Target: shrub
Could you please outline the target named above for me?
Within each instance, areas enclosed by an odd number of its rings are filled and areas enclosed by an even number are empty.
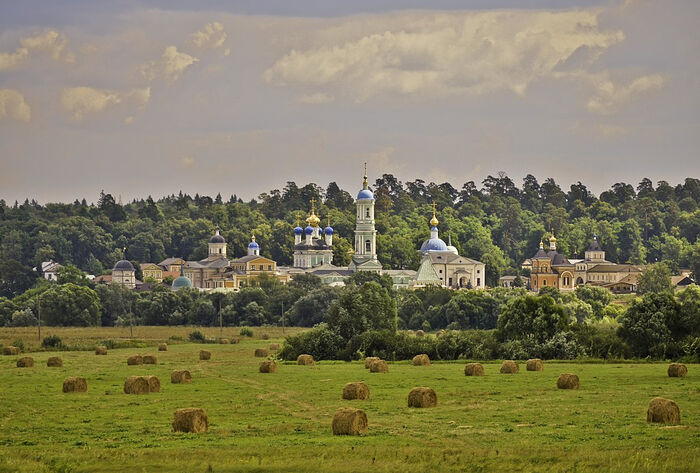
[[[254,334],[252,330],[248,327],[242,327],[239,333],[240,337],[241,336],[253,337]]]
[[[62,346],[62,341],[60,337],[56,335],[50,335],[52,336],[45,337],[42,341],[42,347],[47,348],[58,348]]]
[[[202,332],[198,330],[189,333],[188,337],[191,342],[196,343],[204,343],[206,342],[206,338]]]
[[[169,337],[169,340],[174,341],[184,341],[184,338],[178,335],[173,335]]]
[[[286,338],[283,348],[279,353],[279,357],[285,360],[296,360],[300,354],[311,354],[315,360],[332,359],[337,359],[339,352],[347,345],[342,337],[328,328],[326,324],[319,324],[318,326],[310,330],[294,336],[290,336]]]
[[[22,339],[17,339],[10,345],[19,348],[23,353],[25,350],[25,346]]]

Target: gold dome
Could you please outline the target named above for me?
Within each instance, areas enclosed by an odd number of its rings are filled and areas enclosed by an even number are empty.
[[[436,209],[437,203],[435,202],[434,201],[432,205],[433,207],[433,215],[430,221],[431,228],[437,226],[439,223],[439,221],[436,216]]]
[[[319,217],[315,215],[315,199],[311,199],[312,208],[311,213],[307,218],[306,220],[307,224],[313,227],[318,227],[321,221]]]

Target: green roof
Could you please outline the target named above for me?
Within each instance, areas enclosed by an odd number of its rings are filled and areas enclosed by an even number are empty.
[[[178,276],[173,282],[171,288],[173,290],[177,290],[183,288],[190,288],[192,287],[192,283],[190,279],[185,276]]]

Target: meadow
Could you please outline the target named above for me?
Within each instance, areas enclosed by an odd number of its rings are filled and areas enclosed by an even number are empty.
[[[105,357],[87,351],[29,352],[36,362],[34,368],[16,368],[16,356],[0,356],[0,472],[236,472],[467,471],[580,472],[584,471],[647,472],[700,471],[700,365],[689,365],[688,378],[668,378],[665,363],[613,364],[546,362],[543,372],[527,372],[522,362],[519,375],[499,374],[500,363],[484,363],[485,377],[464,377],[464,362],[436,363],[421,368],[402,361],[389,364],[389,373],[369,373],[362,362],[320,362],[311,367],[279,362],[277,373],[261,374],[253,350],[282,340],[281,333],[268,330],[271,340],[258,339],[265,330],[255,330],[255,337],[232,345],[171,343],[167,352],[156,352],[155,341],[192,328],[161,327],[160,338],[139,326],[134,334],[146,340],[145,347],[110,350]],[[346,405],[365,409],[369,420],[369,433],[361,437],[332,436],[331,421],[335,410]],[[679,404],[683,421],[678,427],[646,424],[646,410],[650,398],[657,396],[671,398]],[[173,433],[171,425],[175,409],[201,406],[209,416],[210,428],[206,434]],[[156,374],[162,382],[162,392],[145,395],[123,394],[124,378],[140,374]],[[438,407],[428,409],[408,409],[406,399],[411,387],[430,386],[438,393]],[[371,389],[370,401],[342,401],[342,387],[349,381],[365,381]],[[89,392],[68,394],[61,392],[62,381],[68,376],[85,376]],[[558,390],[556,378],[565,371],[580,375],[581,390]],[[118,337],[82,329],[66,329],[58,334],[67,339],[69,331],[80,341]],[[126,366],[126,357],[136,354],[156,354],[157,365]],[[169,384],[173,369],[190,369],[193,379],[191,384]],[[46,368],[48,357],[62,356],[63,368]],[[199,361],[199,349],[211,350],[212,360]],[[0,334],[3,343],[22,334]],[[208,329],[207,336],[218,336],[218,329]],[[224,336],[238,335],[230,330]]]

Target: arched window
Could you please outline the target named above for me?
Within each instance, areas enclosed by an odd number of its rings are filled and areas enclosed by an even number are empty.
[[[370,253],[371,251],[371,242],[370,240],[366,240],[365,245],[365,249],[366,253]]]
[[[368,208],[366,208],[366,218],[370,218],[370,209]]]

